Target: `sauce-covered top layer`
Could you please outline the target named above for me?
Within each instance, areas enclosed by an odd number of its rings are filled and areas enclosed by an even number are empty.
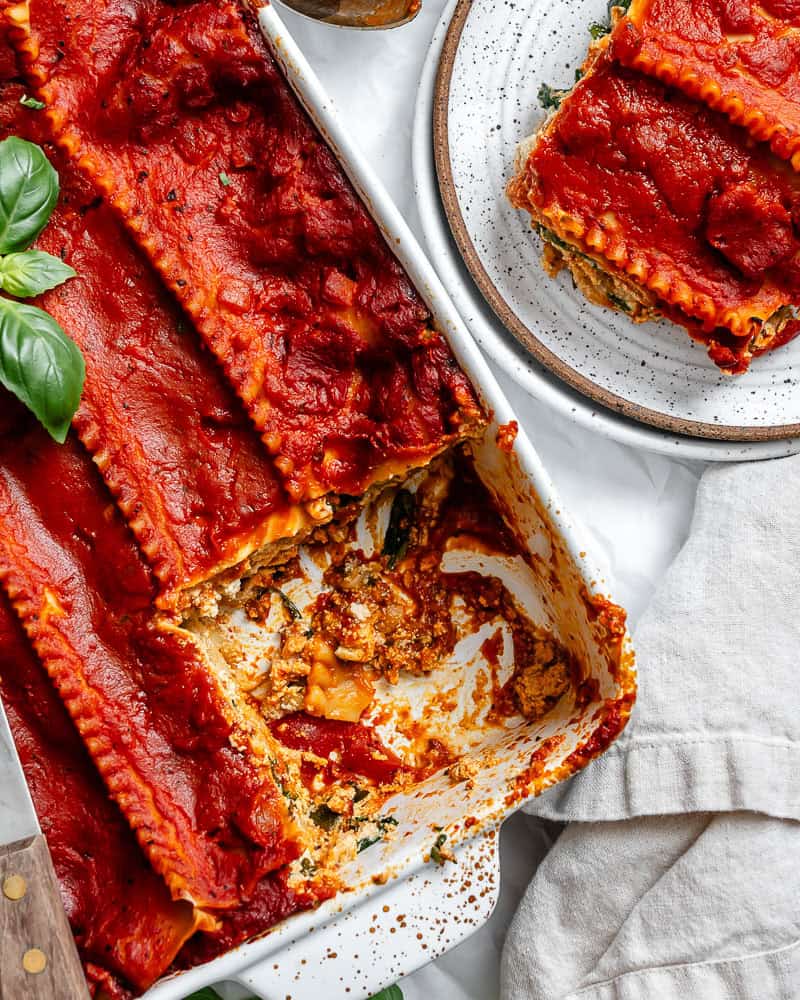
[[[758,139],[770,141],[775,152],[800,166],[800,3],[794,0],[634,0],[614,34],[615,52],[624,63],[654,74],[729,115],[734,121],[747,127]]]
[[[223,366],[273,454],[292,498],[300,499],[335,490],[357,495],[371,482],[419,464],[480,417],[472,392],[441,336],[430,329],[430,315],[336,161],[278,71],[255,24],[238,3],[203,0],[175,5],[162,0],[32,0],[30,8],[34,57],[27,67],[49,107],[53,132],[116,207],[191,316]]]
[[[293,856],[293,842],[285,835],[283,803],[270,772],[234,744],[232,715],[227,701],[190,636],[178,628],[154,620],[152,579],[94,466],[73,438],[58,446],[3,389],[0,422],[0,577],[46,668],[87,744],[106,784],[137,835],[150,861],[174,893],[208,910],[234,906],[251,891],[258,879]]]
[[[53,145],[46,149],[60,177],[61,198],[36,246],[70,263],[78,275],[34,302],[51,314],[80,346],[87,368],[81,403],[74,424],[123,511],[165,592],[173,592],[208,576],[262,544],[302,526],[305,515],[292,507],[267,451],[214,360],[113,213],[71,161]],[[0,90],[0,139],[12,134],[41,143],[47,138],[41,112],[19,104],[25,88],[10,80]]]
[[[0,692],[27,780],[58,878],[65,907],[91,985],[116,999],[130,996],[125,984],[144,991],[169,966],[185,939],[194,932],[197,921],[190,903],[172,901],[163,881],[153,872],[118,808],[113,804],[71,720],[5,599],[0,597]]]
[[[765,147],[756,147],[746,133],[717,113],[654,80],[618,65],[604,53],[563,103],[552,124],[540,136],[528,160],[527,198],[558,232],[574,232],[585,246],[647,285],[667,302],[711,332],[718,325],[749,339],[751,317],[767,320],[775,311],[800,299],[800,178]]]

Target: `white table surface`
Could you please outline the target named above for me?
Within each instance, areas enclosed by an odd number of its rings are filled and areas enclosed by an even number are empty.
[[[685,539],[702,464],[677,461],[628,448],[582,429],[547,410],[500,372],[496,373],[575,519],[582,522],[599,564],[605,560],[615,599],[626,607],[633,625],[661,576]],[[424,0],[422,13],[410,25],[388,32],[354,32],[312,23],[279,6],[282,17],[336,103],[346,124],[424,245],[415,205],[411,166],[411,131],[417,84],[430,40],[446,0]],[[504,935],[519,898],[555,831],[520,813],[506,822],[501,839],[502,888],[500,902],[489,924],[450,953],[400,983],[406,1000],[491,1000],[498,995],[498,963]]]

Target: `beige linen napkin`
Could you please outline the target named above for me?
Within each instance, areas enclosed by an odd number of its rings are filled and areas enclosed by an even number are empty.
[[[570,823],[536,873],[509,931],[502,962],[503,1000],[689,1000],[693,998],[759,1000],[800,999],[800,491],[800,456],[768,462],[708,469],[701,480],[690,535],[635,632],[641,690],[633,720],[617,744],[576,778],[544,795],[529,808],[539,816]]]

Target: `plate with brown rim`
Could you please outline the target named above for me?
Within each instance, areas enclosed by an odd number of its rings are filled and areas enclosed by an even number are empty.
[[[519,142],[534,132],[545,116],[536,98],[542,82],[561,89],[570,86],[590,40],[588,25],[606,18],[606,0],[527,0],[497,4],[483,0],[454,0],[446,10],[441,28],[441,52],[432,83],[433,154],[442,204],[456,245],[474,283],[499,320],[528,355],[569,387],[616,418],[604,431],[623,440],[634,420],[646,434],[639,444],[688,457],[723,458],[765,457],[797,451],[800,432],[800,340],[755,360],[746,376],[724,376],[680,327],[666,321],[636,325],[620,314],[587,303],[565,273],[551,280],[541,267],[541,245],[526,216],[509,205],[504,193]]]

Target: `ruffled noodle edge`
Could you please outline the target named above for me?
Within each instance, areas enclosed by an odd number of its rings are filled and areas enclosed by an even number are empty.
[[[760,302],[736,308],[720,308],[709,295],[694,291],[677,270],[666,265],[651,264],[642,254],[630,250],[621,228],[611,220],[585,221],[555,206],[539,208],[531,194],[530,171],[526,164],[508,186],[508,195],[514,206],[530,212],[534,224],[539,223],[603,267],[610,266],[621,276],[626,276],[639,285],[653,292],[657,299],[681,311],[690,319],[699,322],[703,330],[709,333],[719,327],[723,327],[736,337],[742,338],[756,336],[762,328],[762,321],[767,320],[780,307],[787,304],[777,288]]]
[[[173,898],[186,900],[194,905],[196,913],[196,929],[213,930],[218,926],[215,918],[203,909],[204,901],[196,898],[197,870],[182,848],[182,842],[174,823],[158,810],[150,787],[118,752],[102,726],[102,696],[86,681],[81,663],[66,639],[50,620],[66,614],[54,592],[46,588],[44,602],[40,601],[16,578],[14,571],[4,567],[0,572],[0,580],[40,660],[58,692],[111,796],[120,808],[154,870],[163,878]],[[213,888],[213,873],[208,872],[205,881]]]
[[[777,156],[790,162],[795,170],[800,171],[800,120],[795,131],[790,131],[777,114],[770,114],[747,102],[746,98],[732,88],[701,71],[691,59],[651,55],[641,50],[632,58],[626,59],[616,56],[623,64],[676,88],[708,107],[725,115],[735,124],[745,129],[757,140],[768,144]],[[621,32],[627,22],[638,28],[634,19],[629,17],[622,20],[616,30]],[[772,99],[780,98],[780,94],[774,90],[769,90]],[[644,44],[657,44],[652,38]],[[755,87],[761,88],[762,84],[752,81]],[[783,102],[789,110],[793,106]],[[800,107],[796,112],[800,118]]]

